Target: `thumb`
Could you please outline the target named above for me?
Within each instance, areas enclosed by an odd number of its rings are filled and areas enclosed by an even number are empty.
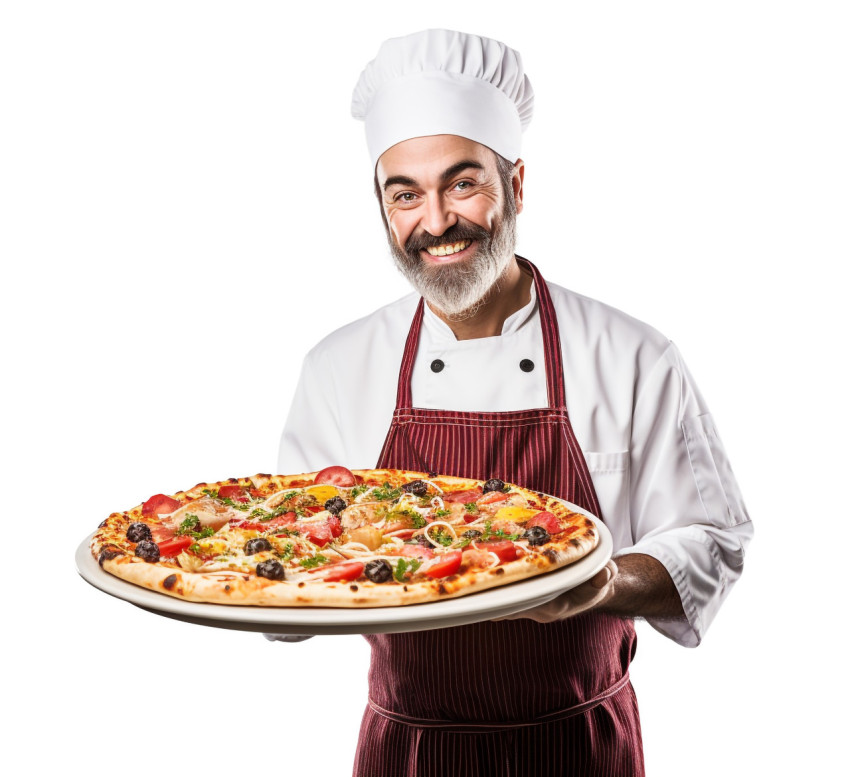
[[[598,589],[602,589],[617,575],[618,569],[616,564],[613,560],[609,560],[608,564],[595,575],[590,581],[592,586]]]

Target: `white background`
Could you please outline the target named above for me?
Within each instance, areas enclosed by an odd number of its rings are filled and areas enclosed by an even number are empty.
[[[232,774],[266,765],[276,773],[349,774],[364,697],[367,647],[360,637],[325,637],[295,645],[271,644],[255,635],[189,625],[150,614],[93,589],[75,574],[73,551],[109,512],[207,480],[274,470],[278,440],[304,353],[320,336],[408,291],[387,256],[361,126],[347,115],[352,86],[384,38],[440,25],[496,37],[520,50],[537,93],[536,114],[525,140],[526,188],[518,251],[536,262],[546,277],[646,320],[677,342],[713,411],[757,528],[745,574],[698,650],[680,648],[643,625],[632,677],[641,704],[648,772],[651,776],[832,773],[845,727],[831,704],[847,692],[845,648],[838,633],[847,608],[838,586],[847,543],[845,313],[850,161],[848,18],[841,2],[523,2],[335,3],[185,2],[31,2],[6,2],[0,15],[0,248],[2,253],[4,546],[4,762],[65,771],[85,765],[88,774]]]

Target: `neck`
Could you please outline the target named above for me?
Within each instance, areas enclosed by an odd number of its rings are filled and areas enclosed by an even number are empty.
[[[430,303],[427,303],[433,312],[450,327],[457,340],[467,340],[501,335],[503,324],[508,317],[522,308],[530,301],[531,276],[521,270],[514,256],[505,272],[497,282],[474,313],[467,318],[457,319],[450,318]]]

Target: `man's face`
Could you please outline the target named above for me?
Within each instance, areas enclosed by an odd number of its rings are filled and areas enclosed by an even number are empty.
[[[376,173],[392,253],[399,268],[416,290],[447,317],[459,320],[473,315],[506,270],[514,254],[516,214],[521,210],[522,165],[506,168],[489,148],[468,139],[450,135],[438,135],[407,140],[390,148],[379,158]]]

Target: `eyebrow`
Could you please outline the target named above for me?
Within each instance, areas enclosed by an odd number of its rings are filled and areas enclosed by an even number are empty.
[[[441,176],[441,180],[445,182],[452,178],[459,173],[467,169],[473,169],[484,170],[483,165],[473,160],[462,160],[444,171]],[[417,181],[407,176],[399,175],[388,177],[383,185],[383,190],[385,191],[394,185],[413,186],[417,186]]]

